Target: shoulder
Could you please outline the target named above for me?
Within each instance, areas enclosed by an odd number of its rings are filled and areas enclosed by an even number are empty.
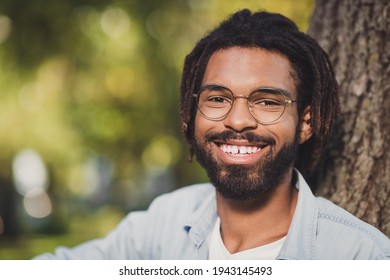
[[[144,223],[150,221],[155,224],[163,224],[165,221],[170,223],[174,221],[179,222],[179,221],[183,222],[193,215],[200,207],[202,207],[206,200],[211,200],[215,195],[215,189],[211,184],[205,183],[203,184],[199,184],[183,187],[168,193],[156,197],[151,203],[147,210],[143,211],[130,212],[126,218],[126,221],[140,220]]]
[[[359,219],[344,209],[338,206],[326,199],[320,197],[316,199],[318,203],[318,221],[317,234],[319,250],[329,251],[330,247],[334,248],[335,258],[339,257],[346,256],[356,259],[383,259],[390,258],[390,241],[386,236],[373,226]]]
[[[122,220],[115,233],[123,235],[122,241],[124,251],[129,252],[136,252],[136,258],[152,259],[185,257],[185,246],[188,246],[188,235],[185,230],[185,226],[188,220],[192,218],[198,210],[208,203],[207,201],[212,200],[215,195],[215,189],[209,184],[199,184],[181,188],[171,192],[159,196],[153,200],[147,210],[131,212]]]
[[[159,208],[162,204],[165,205],[165,208],[173,208],[179,206],[184,206],[188,208],[198,207],[206,198],[215,193],[215,189],[212,185],[208,183],[202,184],[197,184],[180,188],[176,190],[169,193],[164,194],[154,199],[149,208],[150,209]]]
[[[390,239],[378,230],[378,229],[356,217],[344,209],[324,198],[314,196],[312,192],[301,174],[297,171],[298,176],[297,187],[299,190],[298,202],[293,221],[294,226],[292,230],[294,245],[305,244],[309,244],[300,246],[302,255],[307,258],[324,259],[390,259]],[[310,239],[304,238],[309,237]]]
[[[128,214],[119,224],[116,228],[103,238],[87,242],[72,248],[59,247],[54,254],[45,254],[37,257],[37,259],[160,259],[162,258],[173,259],[180,257],[194,258],[192,255],[186,254],[185,249],[188,243],[188,239],[184,230],[182,230],[184,222],[198,210],[207,199],[211,200],[213,198],[214,188],[209,184],[200,184],[181,188],[175,191],[160,196],[155,199],[147,210],[143,211],[135,211]]]

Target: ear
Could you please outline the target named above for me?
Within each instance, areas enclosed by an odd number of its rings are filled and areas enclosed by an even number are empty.
[[[300,126],[299,135],[300,144],[302,144],[308,140],[312,135],[313,134],[313,130],[311,124],[311,111],[310,106],[307,106],[304,111],[301,118],[300,122],[301,122]]]

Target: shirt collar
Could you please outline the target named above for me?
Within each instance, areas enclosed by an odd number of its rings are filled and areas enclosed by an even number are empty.
[[[206,259],[208,256],[208,238],[214,226],[217,217],[216,196],[215,189],[213,186],[213,190],[205,197],[203,201],[198,208],[184,225],[184,229],[188,232],[190,240],[191,240],[198,250],[199,256],[202,259]]]
[[[318,217],[318,206],[315,198],[310,188],[303,177],[296,169],[297,180],[295,187],[299,190],[297,204],[293,218],[283,246],[277,258],[278,259],[312,259],[315,254],[315,248]],[[189,220],[184,224],[184,228],[188,233],[190,239],[196,247],[200,258],[205,260],[208,256],[208,238],[215,224],[217,217],[216,194],[214,188],[204,199],[197,210],[193,213]]]
[[[301,174],[295,169],[298,178],[296,183],[296,187],[299,191],[297,204],[293,218],[284,244],[278,257],[278,259],[311,259],[315,256],[317,227],[318,217],[318,206],[315,198],[310,188]]]

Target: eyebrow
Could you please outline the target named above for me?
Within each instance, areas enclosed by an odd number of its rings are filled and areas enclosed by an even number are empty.
[[[284,89],[272,87],[258,87],[251,91],[251,93],[259,91],[265,91],[271,93],[279,93],[281,92],[286,98],[293,99],[293,98],[289,91],[288,91]]]
[[[281,92],[285,97],[290,99],[292,100],[293,98],[290,92],[284,89],[266,86],[262,87],[258,87],[252,90],[251,91],[249,94],[259,91],[264,91],[275,94]],[[217,90],[225,89],[230,91],[233,93],[234,93],[229,87],[219,84],[205,84],[201,86],[199,91],[200,91],[206,88],[210,89]]]
[[[223,85],[217,84],[205,84],[201,86],[200,89],[201,90],[206,88],[209,89],[217,90],[218,89],[226,89],[232,92],[233,91],[229,88]]]

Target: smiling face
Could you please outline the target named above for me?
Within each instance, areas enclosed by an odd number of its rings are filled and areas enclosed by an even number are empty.
[[[260,193],[270,190],[277,186],[285,176],[292,168],[299,144],[307,140],[310,135],[302,134],[302,127],[295,102],[287,105],[283,114],[275,123],[265,125],[258,123],[251,114],[248,107],[247,98],[236,98],[233,106],[228,115],[222,120],[210,120],[198,111],[195,118],[195,136],[194,151],[198,161],[207,171],[211,181],[217,189],[223,196],[231,199],[246,200],[254,197]],[[288,94],[287,99],[297,100],[296,83],[292,77],[293,70],[288,59],[280,54],[257,48],[245,48],[235,47],[217,51],[210,57],[201,85],[217,85],[228,89],[236,95],[246,97],[259,88],[272,88],[280,90]]]

